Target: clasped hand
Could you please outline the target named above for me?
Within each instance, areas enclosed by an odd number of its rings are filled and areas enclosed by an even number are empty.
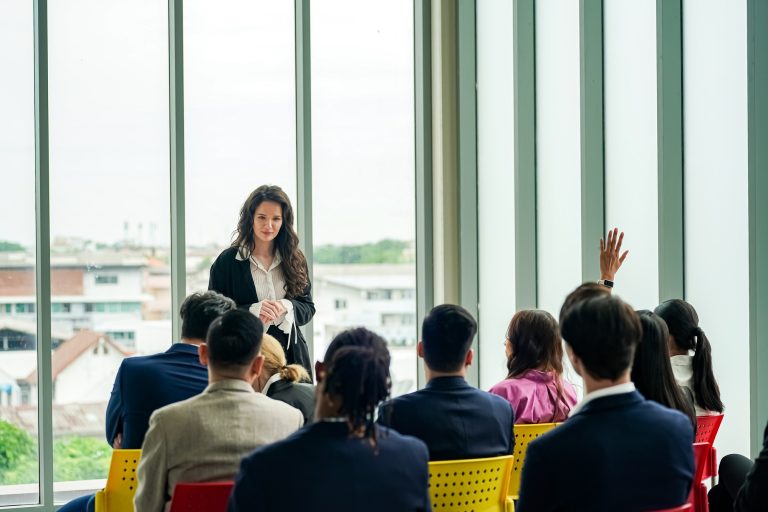
[[[260,320],[266,325],[273,323],[285,313],[286,309],[280,301],[272,300],[264,300],[260,302],[261,306],[259,317]]]

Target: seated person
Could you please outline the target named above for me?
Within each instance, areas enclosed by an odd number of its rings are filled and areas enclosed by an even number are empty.
[[[670,334],[669,341],[669,349],[673,371],[678,384],[692,390],[695,402],[697,415],[718,414],[724,412],[724,406],[721,400],[719,387],[713,373],[711,346],[707,337],[699,325],[699,319],[697,313],[691,304],[678,298],[663,302],[653,311],[664,320],[667,325]]]
[[[642,332],[637,314],[619,298],[603,295],[573,303],[564,312],[561,329],[568,355],[576,371],[584,380],[586,395],[563,424],[529,444],[522,473],[518,512],[542,512],[564,510],[640,512],[675,507],[686,502],[694,475],[693,430],[689,417],[643,398],[629,378],[635,348],[641,338]]]
[[[186,298],[180,307],[181,325],[181,342],[173,344],[167,351],[153,355],[127,358],[123,360],[116,376],[106,413],[106,428],[107,440],[113,448],[132,449],[141,448],[151,415],[157,409],[199,394],[208,385],[208,371],[199,361],[198,348],[205,340],[206,334],[212,321],[227,312],[235,309],[234,301],[215,292],[194,293]]]
[[[425,388],[396,398],[382,405],[379,411],[378,422],[406,435],[417,437],[428,445],[431,460],[449,460],[490,457],[511,454],[514,447],[514,412],[510,403],[500,397],[472,387],[465,381],[466,370],[473,360],[471,345],[478,326],[468,311],[458,305],[441,305],[432,309],[422,323],[422,338],[417,347],[419,356],[423,358],[428,382]]]
[[[711,512],[763,512],[768,510],[768,424],[766,424],[763,447],[754,463],[750,459],[738,454],[727,455],[721,460],[719,468],[719,482],[709,492],[709,507]]]
[[[262,340],[261,353],[264,357],[264,364],[262,372],[254,382],[254,390],[265,394],[269,397],[284,402],[301,411],[305,423],[309,423],[314,413],[315,403],[315,390],[313,385],[304,382],[311,380],[304,366],[296,364],[287,365],[286,357],[283,349],[279,342],[269,334],[265,334]]]
[[[225,314],[211,324],[206,343],[200,346],[200,361],[208,367],[210,385],[200,395],[159,409],[151,417],[138,468],[138,487],[134,500],[135,510],[145,512],[160,512],[168,508],[176,484],[182,482],[204,482],[230,480],[236,474],[241,458],[254,449],[285,438],[303,425],[303,417],[298,410],[282,402],[271,399],[253,390],[252,383],[261,374],[264,358],[259,352],[264,329],[260,320],[247,311],[235,310]]]
[[[117,449],[141,449],[151,414],[157,409],[199,394],[205,389],[208,383],[208,370],[199,362],[198,347],[205,342],[206,334],[211,323],[222,314],[235,309],[234,301],[215,292],[204,292],[189,295],[180,307],[181,327],[181,341],[172,345],[167,351],[153,355],[132,357],[123,360],[116,376],[106,413],[106,437],[111,446]],[[94,511],[94,498],[92,494],[74,499],[60,508],[60,512]]]
[[[647,400],[651,400],[670,408],[678,410],[690,418],[695,433],[697,426],[693,397],[689,389],[680,387],[675,380],[670,361],[668,349],[669,332],[665,323],[659,316],[648,310],[637,311],[640,319],[643,333],[641,341],[636,349],[631,374],[631,379],[637,389]]]
[[[303,512],[310,509],[339,512],[402,512],[430,510],[428,487],[428,454],[426,446],[420,441],[377,425],[373,421],[377,405],[389,394],[391,380],[389,374],[390,356],[383,338],[363,328],[358,328],[338,335],[357,339],[326,354],[322,372],[318,373],[316,420],[288,438],[257,450],[243,460],[229,503],[229,512],[260,511]]]
[[[576,393],[572,384],[562,379],[563,367],[563,350],[557,321],[548,312],[539,310],[523,310],[514,315],[508,327],[505,343],[508,373],[507,378],[491,388],[490,392],[507,400],[514,409],[515,423],[522,424],[561,422],[566,419],[571,409],[577,402]]]

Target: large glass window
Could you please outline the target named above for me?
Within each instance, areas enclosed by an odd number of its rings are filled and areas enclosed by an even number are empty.
[[[392,357],[393,395],[416,389],[415,246],[413,47],[413,6],[410,0],[387,1],[330,0],[313,4],[311,13],[312,75],[313,191],[314,266],[316,314],[314,321],[315,357],[321,358],[334,335],[347,327],[364,325],[379,333],[388,341]]]
[[[49,54],[50,92],[51,272],[53,303],[69,303],[69,308],[53,308],[52,328],[64,338],[52,354],[55,500],[62,501],[96,488],[107,473],[111,450],[105,439],[105,409],[118,367],[126,356],[164,351],[171,343],[169,258],[168,40],[167,4],[150,0],[123,0],[108,2],[93,0],[53,0],[49,2]],[[119,333],[115,340],[108,333]]]
[[[658,301],[658,191],[657,166],[656,5],[655,0],[617,0],[604,3],[605,141],[606,224],[610,227],[617,226],[626,232],[625,247],[632,252],[617,276],[616,293],[639,309],[654,308]]]
[[[0,204],[0,506],[32,504],[39,502],[38,469],[38,419],[36,387],[37,345],[35,282],[35,151],[34,128],[34,56],[33,7],[31,2],[20,0],[0,1],[0,67],[4,76],[0,80],[0,182],[2,189]]]
[[[477,68],[478,82],[477,105],[478,128],[478,201],[479,272],[480,288],[479,349],[480,386],[485,390],[506,376],[505,353],[502,345],[508,324],[515,311],[515,302],[510,293],[515,287],[514,132],[514,109],[513,26],[513,3],[506,0],[494,0],[477,2]]]
[[[210,265],[217,255],[231,243],[240,208],[252,190],[263,184],[274,184],[284,189],[291,199],[295,210],[300,207],[296,202],[294,29],[294,6],[290,1],[256,2],[245,0],[225,0],[220,2],[191,1],[184,4],[185,125],[186,193],[187,286],[189,292],[207,289]]]
[[[720,387],[722,400],[727,410],[716,444],[719,453],[750,453],[750,402],[746,398],[749,388],[749,303],[748,248],[747,75],[746,2],[732,2],[725,8],[715,0],[685,0],[683,4],[683,79],[684,117],[686,298],[697,310],[701,325],[711,343],[715,375]]]

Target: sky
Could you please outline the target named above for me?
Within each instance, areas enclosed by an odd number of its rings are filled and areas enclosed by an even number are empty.
[[[170,237],[167,3],[154,0],[49,0],[49,56],[51,237],[77,237],[112,243],[129,236],[150,244],[167,245]],[[411,1],[324,0],[312,3],[313,209],[314,243],[358,243],[386,238],[414,239],[413,19]],[[185,98],[186,220],[188,244],[228,244],[240,207],[251,190],[264,183],[279,184],[296,200],[293,2],[232,0],[216,1],[185,1]],[[0,239],[31,245],[34,240],[34,79],[32,3],[27,0],[2,0],[0,10]]]

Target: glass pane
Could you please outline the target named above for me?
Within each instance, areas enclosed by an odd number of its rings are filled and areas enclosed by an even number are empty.
[[[513,31],[513,3],[506,0],[484,1],[477,3],[477,64],[478,86],[477,108],[478,122],[478,184],[480,312],[479,325],[480,388],[487,389],[505,377],[506,358],[502,344],[508,323],[515,312],[514,294],[509,294],[515,287],[514,144],[514,120]]]
[[[713,0],[684,0],[683,5],[684,118],[686,299],[697,309],[701,326],[711,343],[714,371],[727,412],[716,441],[718,453],[739,453],[750,456],[750,404],[745,395],[750,386],[749,369],[748,173],[747,50],[747,21],[746,2],[734,2],[725,10],[721,3]]]
[[[652,309],[658,304],[658,218],[657,139],[656,0],[613,0],[604,4],[605,149],[606,222],[608,226],[616,226],[626,232],[625,247],[630,250],[629,258],[617,276],[615,292],[638,309]]]
[[[579,3],[568,0],[536,0],[536,43],[537,181],[538,299],[539,307],[558,317],[560,307],[566,295],[581,282],[581,241],[580,102]],[[580,377],[570,368],[566,357],[566,377],[580,389]]]
[[[300,208],[296,203],[294,27],[293,2],[254,2],[246,0],[225,0],[213,3],[198,0],[184,3],[185,108],[187,287],[188,292],[207,289],[211,261],[231,243],[240,208],[250,192],[262,184],[275,184],[284,189],[291,199],[295,209]]]
[[[312,90],[314,262],[315,296],[317,311],[314,321],[315,358],[322,358],[328,343],[339,331],[352,326],[365,326],[379,333],[388,341],[392,355],[393,394],[400,394],[415,389],[417,324],[415,301],[414,101],[413,96],[413,6],[410,0],[387,1],[330,0],[313,4],[311,15],[312,37]]]
[[[0,80],[0,180],[3,192],[0,202],[0,323],[0,506],[34,504],[39,502],[37,426],[38,422],[35,267],[35,151],[34,128],[34,43],[32,2],[19,0],[0,1],[0,67],[4,76]]]
[[[105,439],[105,409],[118,367],[126,356],[164,351],[170,344],[169,197],[167,4],[150,0],[53,0],[49,2],[52,285],[52,327],[62,338],[54,344],[53,371],[54,480],[56,502],[99,488],[107,473],[111,450]]]

